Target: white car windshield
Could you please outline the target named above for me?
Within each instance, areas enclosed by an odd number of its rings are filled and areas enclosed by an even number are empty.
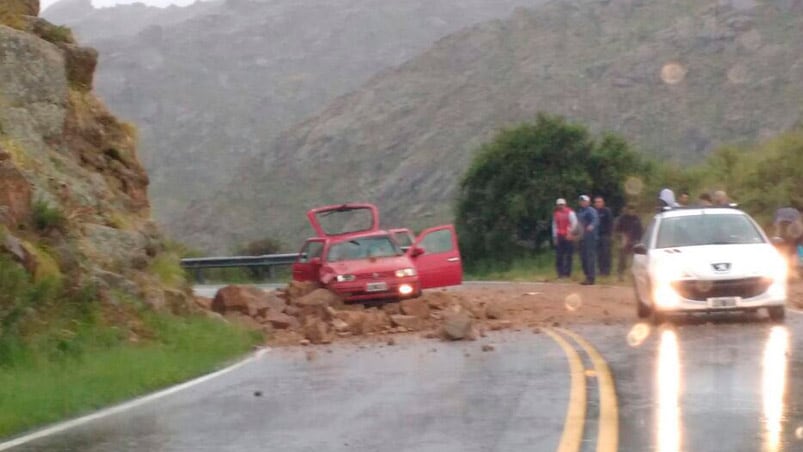
[[[331,246],[327,258],[327,262],[333,262],[371,258],[399,256],[403,253],[392,240],[387,236],[371,236],[373,237],[358,238],[338,243]]]
[[[764,243],[764,238],[747,216],[735,214],[704,214],[698,215],[672,217],[663,219],[660,223],[655,248],[663,248],[706,245],[752,244]]]

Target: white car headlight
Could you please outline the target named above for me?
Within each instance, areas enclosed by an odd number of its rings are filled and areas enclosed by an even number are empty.
[[[400,269],[395,272],[396,277],[416,276],[416,270],[413,268],[403,268],[405,269]]]
[[[341,275],[337,275],[335,279],[336,279],[337,282],[346,282],[353,281],[356,279],[355,275],[351,274],[345,274]]]
[[[768,290],[770,295],[776,298],[787,298],[787,289],[788,267],[787,262],[782,258],[778,258],[772,267],[770,274],[768,275],[773,281]]]

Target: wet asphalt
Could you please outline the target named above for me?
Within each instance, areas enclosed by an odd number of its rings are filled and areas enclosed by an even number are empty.
[[[555,451],[561,438],[570,396],[570,374],[566,354],[550,336],[528,330],[499,332],[474,342],[447,343],[401,336],[393,347],[382,343],[275,349],[232,372],[152,402],[12,449],[20,451]],[[724,316],[678,321],[672,326],[620,325],[571,327],[600,351],[613,373],[619,409],[618,451],[803,451],[803,314],[791,313],[781,327],[759,316]],[[596,375],[587,373],[587,404],[581,451],[594,451],[597,446],[599,402]],[[493,344],[494,351],[481,351],[483,344]],[[587,356],[583,357],[585,369],[593,368]]]

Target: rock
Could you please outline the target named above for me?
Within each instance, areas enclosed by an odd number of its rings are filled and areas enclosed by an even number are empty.
[[[292,317],[284,313],[267,310],[261,317],[263,323],[269,323],[273,328],[280,329],[297,328],[301,325],[296,317]]]
[[[463,310],[467,311],[473,318],[478,319],[484,319],[486,314],[485,313],[485,308],[484,303],[462,299],[459,302],[459,304]]]
[[[303,326],[303,331],[304,337],[314,344],[326,344],[332,342],[332,335],[327,324],[321,320],[315,319],[311,319]]]
[[[40,4],[39,0],[3,0],[0,4],[0,17],[9,16],[38,16],[40,8]]]
[[[504,310],[499,302],[490,302],[485,307],[485,316],[489,319],[502,319],[504,316]]]
[[[428,305],[421,298],[412,299],[402,300],[400,303],[401,311],[405,314],[411,316],[415,316],[421,319],[428,319],[430,315],[430,309]]]
[[[307,346],[311,344],[310,340],[306,339],[303,339],[299,341],[299,344],[303,346]]]
[[[212,302],[211,307],[213,311],[223,313],[235,311],[254,316],[261,314],[269,309],[268,304],[266,300],[269,296],[263,291],[253,286],[237,285],[229,285],[218,290]]]
[[[301,282],[299,281],[290,281],[290,282],[284,292],[285,299],[290,302],[291,302],[308,294],[321,287],[319,283],[308,281]]]
[[[1,245],[4,250],[11,254],[13,258],[21,264],[29,274],[36,274],[37,265],[36,256],[28,250],[23,241],[12,235],[1,227],[0,228],[0,239],[2,239]]]
[[[94,72],[97,65],[98,52],[92,48],[79,46],[74,44],[63,43],[58,46],[63,50],[65,57],[66,73],[70,86],[80,91],[88,92],[92,90]]]
[[[396,345],[396,342],[394,338],[389,338],[386,343],[388,346],[392,346]]]
[[[484,344],[483,346],[482,344],[481,350],[484,352],[489,352],[495,350],[495,349],[492,345],[488,344]]]
[[[338,311],[335,315],[335,319],[346,324],[347,326],[345,330],[353,334],[363,334],[363,327],[365,320],[365,313],[362,311]]]
[[[16,228],[18,224],[29,221],[31,215],[32,195],[32,188],[30,183],[25,177],[14,165],[7,161],[0,161],[0,208],[4,212],[0,217],[0,224],[4,224],[11,229]]]
[[[288,306],[286,300],[282,299],[275,291],[266,293],[265,302],[267,306],[271,311],[278,312],[284,312]]]
[[[499,321],[495,321],[489,324],[489,329],[493,331],[497,331],[510,328],[512,327],[512,321],[508,320],[503,320]]]
[[[424,296],[420,298],[425,301],[430,308],[436,310],[444,310],[452,304],[454,303],[450,296],[442,292],[431,292],[433,293],[428,293]]]
[[[412,315],[391,315],[390,318],[393,324],[399,327],[405,328],[411,331],[418,331],[424,328],[424,321],[419,317]]]
[[[402,312],[401,307],[399,303],[387,303],[382,306],[382,311],[389,315],[389,316],[401,314]]]
[[[449,312],[445,314],[442,330],[443,335],[446,339],[453,340],[458,340],[465,339],[470,334],[473,325],[473,321],[467,312],[461,311],[459,312]]]
[[[301,307],[326,307],[339,305],[343,302],[338,295],[327,289],[323,288],[319,288],[299,298],[293,299],[290,302],[295,305]]]
[[[297,306],[287,305],[284,309],[284,313],[291,316],[296,317],[300,316],[300,310]]]
[[[362,334],[366,334],[379,332],[391,326],[390,318],[384,312],[374,309],[363,311],[364,318],[362,328]]]
[[[211,310],[212,300],[212,298],[200,296],[195,295],[197,296],[194,296],[194,301],[197,306],[203,309],[207,310]]]
[[[344,332],[349,331],[349,324],[343,320],[342,320],[338,318],[334,318],[331,323],[336,332]]]
[[[253,318],[249,316],[235,311],[224,313],[224,318],[233,323],[241,326],[250,330],[261,331],[263,330],[263,326]]]

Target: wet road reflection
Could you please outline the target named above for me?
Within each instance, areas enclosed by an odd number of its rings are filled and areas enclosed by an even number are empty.
[[[784,399],[786,387],[787,359],[787,352],[789,344],[789,333],[785,327],[777,326],[772,328],[763,353],[762,374],[762,392],[763,412],[765,427],[765,438],[763,450],[767,452],[776,452],[780,450],[780,439],[782,431],[782,422],[784,414]]]
[[[681,441],[680,406],[681,375],[679,347],[676,333],[671,330],[664,330],[660,336],[658,359],[656,370],[657,407],[657,451],[662,452],[676,452],[680,450]]]

